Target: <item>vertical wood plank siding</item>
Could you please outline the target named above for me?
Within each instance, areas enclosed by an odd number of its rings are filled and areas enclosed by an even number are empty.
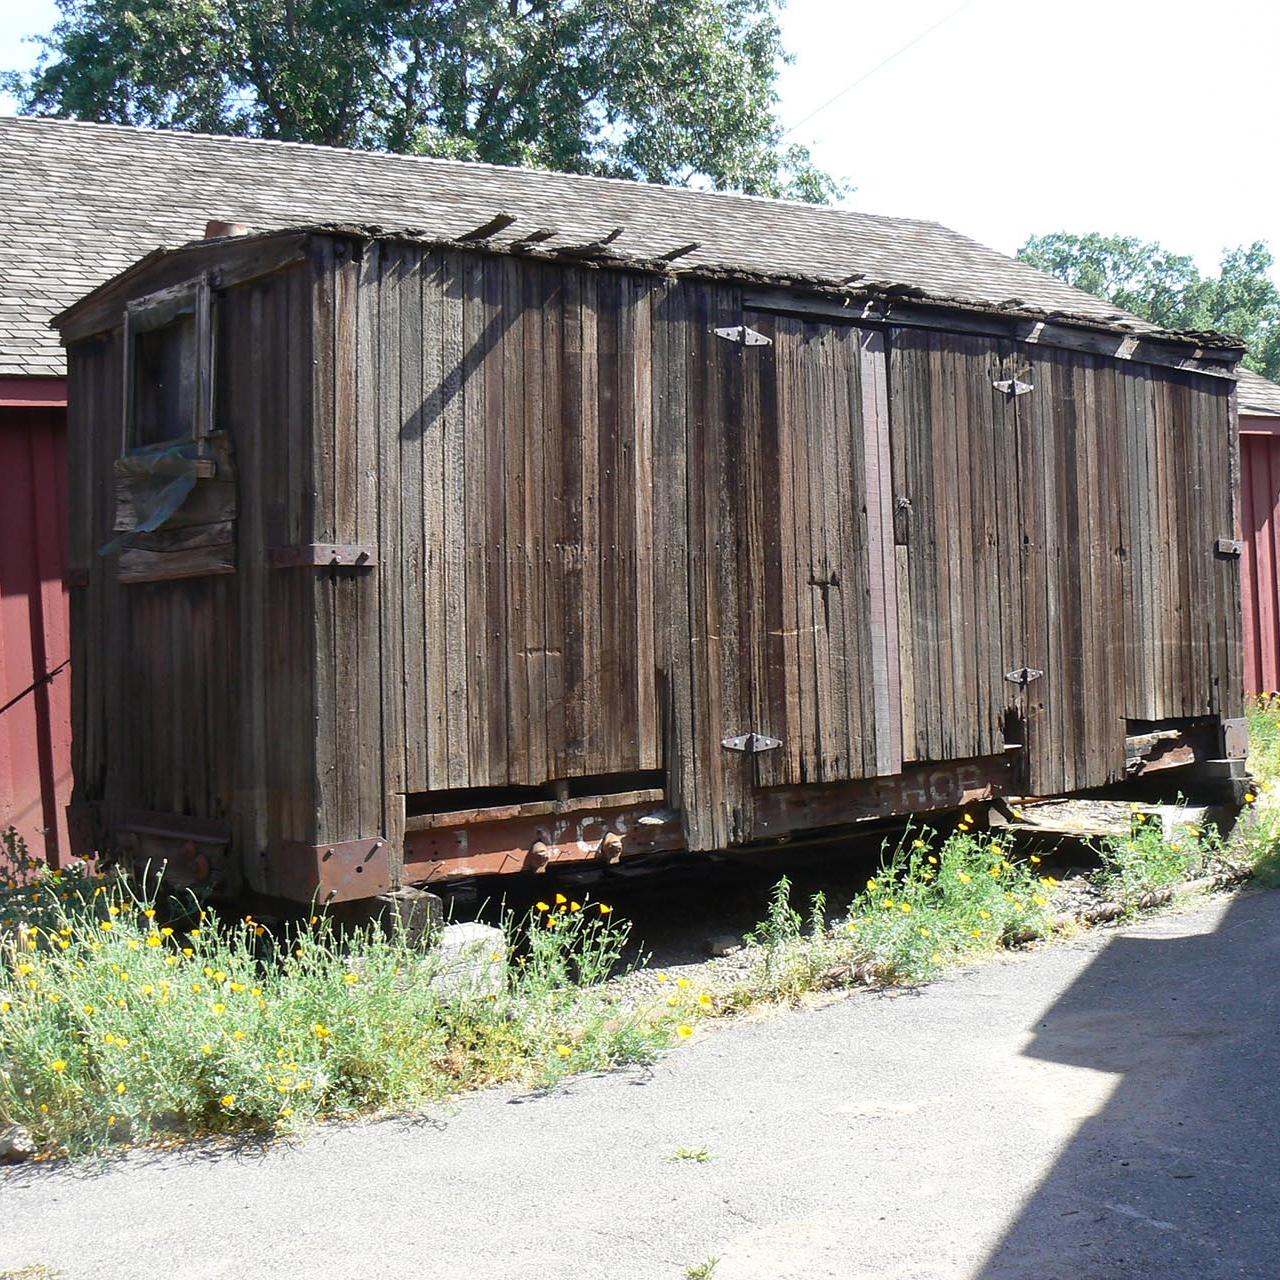
[[[1252,694],[1280,691],[1280,432],[1274,431],[1275,418],[1243,419],[1240,443],[1242,476],[1240,534],[1243,541],[1242,584],[1245,666],[1244,671],[1245,689]]]
[[[87,574],[87,586],[73,592],[73,802],[100,802],[108,813],[147,811],[230,821],[249,884],[270,892],[273,867],[260,855],[277,840],[316,840],[314,616],[321,602],[310,574],[267,570],[266,547],[310,540],[316,505],[311,478],[312,286],[305,272],[293,271],[227,291],[217,302],[216,426],[232,437],[239,477],[237,571],[230,575],[125,585],[116,580],[114,560],[96,553],[110,538],[115,511],[114,462],[119,455],[122,351],[120,332],[74,347],[69,415],[70,500],[75,511],[69,557],[71,570]]]
[[[71,362],[71,566],[89,573],[73,604],[76,797],[112,806],[230,820],[252,885],[273,889],[272,847],[388,837],[397,858],[407,805],[470,808],[478,792],[615,778],[661,769],[693,850],[751,839],[761,792],[899,773],[905,761],[970,760],[1022,743],[1026,790],[1048,795],[1102,784],[1123,775],[1125,734],[1135,722],[1239,714],[1241,661],[1237,565],[1213,549],[1234,527],[1235,423],[1227,381],[998,339],[749,309],[731,286],[407,243],[315,234],[307,263],[222,290],[217,298],[216,423],[232,437],[239,480],[235,574],[122,587],[97,549],[111,536],[123,361],[119,333],[75,344]],[[376,568],[275,568],[267,550],[316,543],[376,546]],[[724,749],[724,738],[756,732],[782,744],[757,754]],[[746,322],[771,342],[747,347],[714,331]],[[1280,554],[1260,545],[1250,565],[1256,581],[1272,572]],[[1015,377],[1035,389],[1015,397],[993,385]],[[1275,495],[1246,494],[1246,522]],[[1026,667],[1044,674],[1026,684],[1006,678]]]
[[[378,794],[542,784],[549,780],[654,769],[661,765],[654,673],[652,401],[649,367],[651,281],[495,257],[374,243],[355,267],[358,296],[330,298],[323,263],[317,269],[318,330],[329,307],[351,311],[357,350],[354,421],[344,429],[369,452],[358,509],[372,512],[368,528],[336,518],[334,540],[381,542],[376,590],[362,589],[379,629],[349,668],[382,704],[381,723],[370,708],[367,732],[382,734],[369,757],[386,756]],[[327,807],[326,839],[354,838],[371,830],[353,785]],[[357,724],[364,744],[366,714],[355,706],[331,726],[327,752],[334,768],[351,752],[344,736]],[[322,437],[316,455],[330,485],[350,463]]]
[[[67,533],[65,412],[62,408],[0,405],[0,472],[6,479],[6,497],[0,507],[0,828],[15,826],[34,856],[54,862],[68,849],[64,808],[71,790],[70,715],[72,672],[65,664],[69,654],[69,606],[63,582]]]
[[[898,494],[907,501],[898,539],[907,545],[906,608],[912,621],[903,659],[913,675],[903,697],[913,708],[907,754],[913,759],[944,760],[999,751],[1008,717],[1026,734],[1029,790],[1052,795],[1123,777],[1125,722],[1238,713],[1239,638],[1232,603],[1238,591],[1234,567],[1215,555],[1214,540],[1232,525],[1230,384],[1222,380],[1043,348],[1014,348],[997,340],[898,329],[892,336],[892,399]],[[1015,377],[1034,387],[1012,398],[991,384]],[[1025,667],[1045,673],[1022,689],[1004,676]]]

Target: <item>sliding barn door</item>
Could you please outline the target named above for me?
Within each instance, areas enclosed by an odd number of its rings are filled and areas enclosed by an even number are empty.
[[[743,449],[756,460],[749,495],[752,538],[742,572],[753,575],[744,630],[752,637],[752,730],[780,741],[778,748],[752,753],[757,787],[831,783],[900,772],[902,747],[898,665],[898,621],[893,553],[887,384],[882,334],[852,325],[746,312],[747,326],[770,343],[742,349],[748,395],[743,418]]]
[[[816,322],[725,306],[725,294],[686,286],[683,305],[691,307],[688,360],[674,360],[689,380],[675,393],[685,405],[686,452],[677,457],[659,432],[659,473],[671,462],[666,482],[675,496],[672,532],[689,540],[664,571],[677,577],[669,634],[672,781],[692,848],[715,848],[759,838],[754,807],[761,788],[833,783],[900,772],[902,749],[885,352],[882,335],[835,321]]]

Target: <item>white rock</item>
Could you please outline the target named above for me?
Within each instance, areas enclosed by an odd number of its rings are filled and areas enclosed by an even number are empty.
[[[431,984],[443,994],[456,998],[474,998],[500,994],[505,990],[507,963],[507,944],[504,932],[499,928],[478,923],[449,924],[439,930],[429,956],[432,971]]]
[[[31,1158],[36,1152],[36,1145],[29,1131],[19,1125],[11,1125],[0,1128],[0,1161],[17,1162]]]

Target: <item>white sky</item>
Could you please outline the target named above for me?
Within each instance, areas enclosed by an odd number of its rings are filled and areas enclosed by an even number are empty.
[[[783,15],[784,40],[797,59],[781,76],[782,117],[823,166],[851,180],[858,188],[847,203],[868,211],[933,218],[1010,253],[1030,234],[1062,229],[1134,234],[1194,255],[1204,269],[1214,269],[1221,248],[1265,238],[1280,257],[1280,167],[1276,154],[1277,75],[1280,71],[1280,6],[1272,0],[1071,0],[791,0]],[[0,67],[29,66],[36,52],[19,37],[50,28],[57,15],[52,0],[0,1]],[[862,77],[862,82],[807,121],[810,112]],[[943,24],[876,70],[879,64],[944,18]],[[0,97],[0,113],[12,113],[13,103]]]

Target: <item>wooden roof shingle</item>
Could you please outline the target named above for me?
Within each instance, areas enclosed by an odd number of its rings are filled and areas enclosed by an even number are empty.
[[[679,257],[678,267],[765,277],[902,288],[949,305],[1019,309],[1136,333],[1162,332],[1106,302],[933,222],[681,188],[437,159],[40,118],[0,118],[0,375],[61,376],[66,365],[50,318],[148,253],[200,238],[210,217],[245,222],[258,232],[320,222],[419,228],[438,239],[456,238],[505,212],[515,220],[489,242],[501,247],[540,227],[555,228],[554,245],[582,244],[623,228],[609,249],[618,256],[652,260],[694,241],[697,247]]]

